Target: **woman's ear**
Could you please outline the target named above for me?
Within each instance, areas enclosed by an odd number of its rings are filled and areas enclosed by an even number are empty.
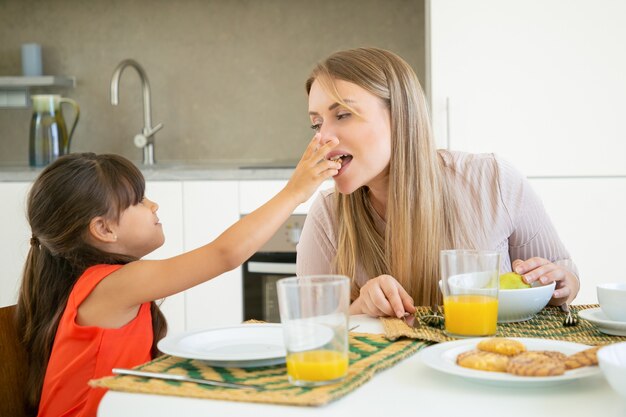
[[[117,236],[110,226],[108,221],[102,216],[94,217],[90,222],[89,227],[89,233],[97,242],[110,243],[115,243],[117,240]]]

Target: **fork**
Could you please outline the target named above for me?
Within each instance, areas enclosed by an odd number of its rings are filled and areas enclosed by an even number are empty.
[[[423,323],[430,327],[438,328],[440,329],[444,327],[444,317],[439,314],[438,304],[434,303],[431,309],[431,314],[422,316],[421,315],[420,319]]]
[[[576,316],[571,313],[569,306],[566,302],[560,306],[562,311],[566,313],[567,313],[567,317],[564,319],[563,326],[568,327],[576,326],[578,324],[578,320]]]

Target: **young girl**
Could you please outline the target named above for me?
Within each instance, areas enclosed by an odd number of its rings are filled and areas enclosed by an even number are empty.
[[[38,416],[94,416],[104,390],[89,389],[88,380],[110,375],[113,367],[131,368],[149,360],[157,354],[156,343],[165,335],[166,325],[163,316],[153,301],[187,289],[237,267],[269,239],[297,206],[308,199],[320,184],[337,173],[339,164],[325,158],[337,142],[321,144],[315,135],[285,188],[267,203],[232,226],[211,243],[168,260],[139,260],[163,244],[164,237],[157,213],[158,205],[144,196],[145,183],[142,174],[130,161],[117,155],[73,154],[62,157],[44,169],[33,185],[28,198],[28,218],[32,231],[31,246],[26,263],[18,303],[18,315],[24,343],[30,357],[30,371],[28,384],[30,405],[38,408]]]

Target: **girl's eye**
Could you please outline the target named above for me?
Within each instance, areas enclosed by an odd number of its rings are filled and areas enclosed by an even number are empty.
[[[313,124],[309,127],[312,127],[310,128],[317,132],[320,130],[321,126],[321,124],[319,123],[315,123],[317,124]]]
[[[342,113],[337,115],[337,119],[340,120],[350,116],[352,114],[348,113]]]

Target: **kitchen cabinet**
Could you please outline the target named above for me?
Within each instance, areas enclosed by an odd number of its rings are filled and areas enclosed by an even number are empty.
[[[592,2],[580,0],[506,0],[436,0],[427,2],[430,89],[433,127],[439,146],[474,152],[494,152],[515,163],[527,176],[626,176],[626,125],[623,121],[626,114],[626,62],[623,42],[626,37],[626,2],[607,0]]]
[[[255,210],[266,202],[276,194],[287,184],[287,180],[260,180],[258,181],[240,181],[239,186],[239,212],[242,214],[247,214]],[[301,204],[294,210],[294,214],[307,214],[311,205],[315,200],[319,192],[326,189],[334,187],[334,180],[328,180],[323,182],[315,193],[305,202]]]
[[[623,212],[626,205],[626,178],[594,179],[549,178],[545,179],[532,179],[531,184],[541,197],[546,208],[560,236],[578,267],[581,281],[581,288],[575,304],[597,303],[596,285],[608,282],[625,282],[626,276],[621,269],[621,261],[625,251],[624,236],[626,229],[626,217]]]
[[[151,200],[156,202],[159,206],[157,214],[162,225],[166,240],[162,246],[145,257],[145,259],[163,259],[172,257],[180,254],[184,251],[183,236],[183,183],[176,181],[147,181],[145,195]],[[168,322],[168,332],[177,333],[184,331],[186,327],[185,304],[185,293],[179,293],[158,301],[160,307]]]
[[[26,199],[30,186],[30,182],[0,182],[0,221],[0,265],[2,265],[2,272],[0,276],[0,306],[6,306],[16,303],[24,264],[30,245],[31,232],[26,217]]]
[[[526,1],[518,0],[427,0],[429,64],[428,68],[433,130],[439,147],[472,152],[494,152],[510,162],[529,178],[541,198],[562,239],[579,268],[582,287],[577,303],[596,302],[595,285],[600,282],[625,280],[616,274],[624,247],[623,238],[626,228],[623,212],[626,195],[626,165],[623,160],[626,153],[626,76],[626,56],[623,52],[623,41],[626,37],[626,2],[607,0],[592,2],[577,0]]]
[[[183,183],[184,218],[184,250],[189,251],[208,243],[213,240],[239,219],[238,194],[238,181],[188,181]],[[214,326],[241,324],[243,318],[242,284],[241,268],[239,267],[184,292],[185,300],[186,327],[187,331]]]

